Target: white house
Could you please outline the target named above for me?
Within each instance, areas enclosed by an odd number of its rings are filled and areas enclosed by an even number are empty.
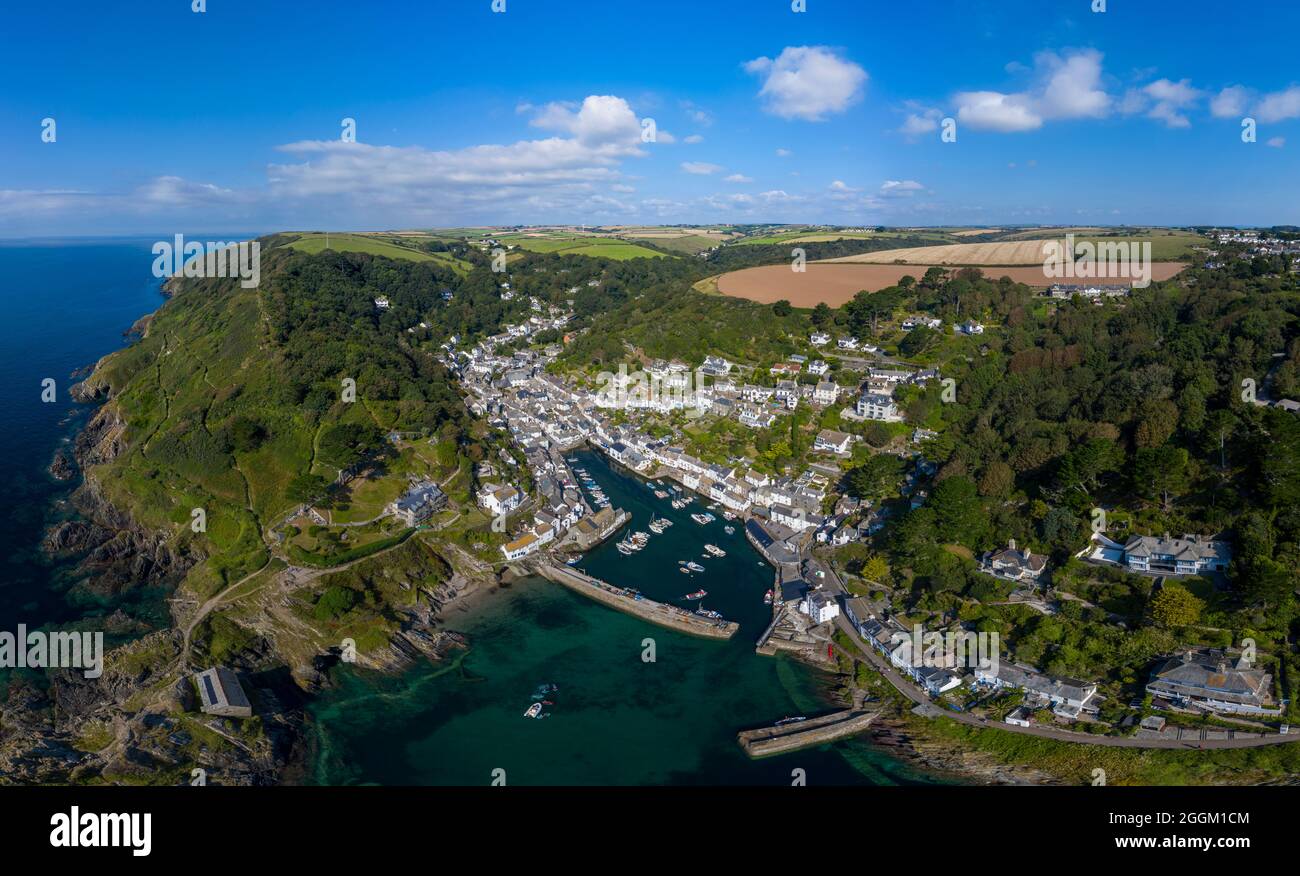
[[[814,441],[814,450],[834,453],[840,455],[849,455],[852,439],[852,435],[828,429],[824,429],[819,432]]]
[[[799,604],[798,609],[810,618],[814,623],[819,624],[832,620],[840,614],[839,606],[834,599],[819,591],[814,590],[809,592]]]
[[[855,337],[850,336],[841,338],[838,340],[837,345],[840,349],[851,350],[857,350],[859,346],[859,340]]]
[[[822,360],[816,359],[808,364],[807,369],[809,373],[818,376],[826,374],[830,369],[829,364]]]
[[[814,346],[824,346],[831,340],[831,336],[829,334],[822,332],[813,332],[810,337],[810,343]]]
[[[839,392],[839,388],[836,383],[829,381],[821,381],[815,387],[813,391],[813,401],[819,404],[832,404],[837,400]]]
[[[900,422],[903,418],[890,395],[869,392],[863,394],[858,400],[856,406],[856,412],[861,418],[889,422]]]

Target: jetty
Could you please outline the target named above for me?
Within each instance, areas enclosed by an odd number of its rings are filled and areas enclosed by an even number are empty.
[[[615,586],[568,566],[560,566],[544,560],[535,564],[537,573],[552,581],[614,609],[640,618],[663,627],[698,636],[717,639],[730,639],[740,627],[736,622],[702,616],[682,608],[648,599],[636,591]]]
[[[848,709],[826,715],[799,720],[788,720],[766,727],[738,732],[736,740],[751,758],[770,756],[833,741],[863,732],[878,715],[877,711],[867,712]]]

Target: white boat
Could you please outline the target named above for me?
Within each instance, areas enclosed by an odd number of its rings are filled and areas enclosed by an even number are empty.
[[[715,557],[726,557],[726,551],[711,544],[705,544],[704,549],[706,552]]]
[[[544,705],[540,702],[535,702],[524,712],[524,717],[529,718],[538,718],[542,711]]]
[[[691,516],[694,521],[701,525],[705,525],[709,523],[714,519],[713,516],[707,513],[693,513]]]
[[[705,570],[704,567],[699,564],[692,561],[688,561],[684,567],[694,572],[702,572]]]
[[[724,526],[724,532],[728,535],[733,535],[735,532],[735,528],[732,526]]]

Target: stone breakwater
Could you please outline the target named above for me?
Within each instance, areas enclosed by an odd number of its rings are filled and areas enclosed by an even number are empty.
[[[730,639],[740,627],[737,623],[698,615],[684,609],[651,600],[632,591],[614,586],[571,568],[541,562],[536,565],[537,574],[612,608],[661,626],[701,637],[720,639]]]

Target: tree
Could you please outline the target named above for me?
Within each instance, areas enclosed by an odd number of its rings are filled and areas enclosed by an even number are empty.
[[[1014,487],[1014,473],[1010,466],[1000,460],[996,460],[987,466],[979,482],[979,494],[989,497],[1004,498],[1009,495]]]
[[[1150,601],[1150,609],[1153,620],[1161,627],[1169,628],[1189,626],[1198,622],[1205,603],[1180,584],[1166,582]]]
[[[320,503],[327,497],[330,485],[322,476],[310,473],[300,473],[291,478],[285,489],[286,498],[292,502],[308,505],[315,505]]]
[[[790,301],[783,299],[773,303],[772,308],[774,315],[781,318],[788,317],[793,311]]]
[[[873,583],[881,583],[887,581],[890,573],[890,568],[888,563],[882,556],[872,553],[862,563],[859,573],[861,577]]]
[[[1188,482],[1188,453],[1184,448],[1167,445],[1156,447],[1144,447],[1135,454],[1132,476],[1135,491],[1149,499],[1160,499],[1163,510],[1170,511],[1173,495],[1186,489]]]
[[[340,469],[347,468],[369,455],[375,454],[384,448],[384,433],[375,426],[355,423],[343,423],[331,427],[323,432],[318,443],[318,449],[321,460]]]
[[[819,329],[823,329],[831,325],[834,319],[834,313],[827,303],[823,302],[819,302],[813,310],[810,317],[812,324]]]
[[[846,476],[850,493],[859,498],[873,498],[892,492],[902,475],[905,464],[903,460],[893,454],[881,453],[869,457],[864,463],[849,470]]]

